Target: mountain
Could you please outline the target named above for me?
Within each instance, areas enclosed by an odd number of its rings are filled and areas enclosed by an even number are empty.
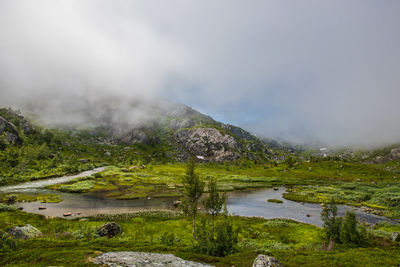
[[[153,152],[149,160],[164,156],[170,160],[182,161],[194,156],[203,161],[223,162],[244,159],[263,162],[283,159],[286,152],[282,151],[279,146],[273,146],[271,140],[267,143],[239,127],[219,122],[185,105],[163,101],[147,103],[132,102],[127,105],[118,105],[112,102],[108,104],[102,102],[100,110],[98,102],[95,106],[87,106],[83,109],[74,112],[73,116],[78,119],[68,116],[63,116],[54,112],[60,120],[46,118],[46,113],[41,120],[41,113],[31,113],[34,118],[49,128],[59,129],[86,144],[94,144],[109,147],[119,146],[132,149],[140,147],[151,147]],[[1,109],[0,116],[0,134],[4,135],[8,143],[20,144],[23,140],[19,133],[23,132],[26,135],[33,134],[35,127],[24,116],[9,109]]]

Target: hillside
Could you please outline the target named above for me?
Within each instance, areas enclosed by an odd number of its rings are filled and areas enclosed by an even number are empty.
[[[165,162],[184,161],[193,156],[204,162],[219,162],[245,160],[256,162],[270,162],[284,159],[286,152],[269,146],[269,145],[248,132],[238,127],[218,122],[207,116],[185,105],[164,103],[152,106],[146,106],[146,113],[153,116],[147,116],[145,120],[131,121],[129,113],[123,113],[119,110],[107,108],[101,114],[94,112],[86,112],[81,114],[79,124],[69,123],[62,119],[54,124],[45,124],[40,122],[40,118],[37,114],[33,116],[37,120],[27,119],[19,112],[7,108],[0,109],[0,132],[1,184],[12,183],[37,177],[44,177],[80,171],[106,164],[132,164],[138,161],[145,162]],[[138,111],[137,107],[131,111]],[[145,114],[141,108],[141,115]]]

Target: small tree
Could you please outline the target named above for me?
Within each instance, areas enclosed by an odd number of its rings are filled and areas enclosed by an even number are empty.
[[[343,244],[359,246],[364,246],[367,242],[367,232],[365,226],[366,225],[360,224],[357,222],[356,215],[354,211],[346,211],[346,213],[341,229],[341,240]]]
[[[205,218],[201,220],[200,225],[196,229],[198,241],[195,247],[198,252],[203,253],[209,255],[222,257],[232,253],[236,252],[236,245],[238,242],[238,235],[240,230],[238,228],[234,228],[231,218],[228,213],[225,202],[224,201],[223,207],[224,205],[223,218],[217,221],[215,228],[215,234],[213,231],[209,222]]]
[[[294,164],[293,159],[291,156],[289,156],[286,161],[287,164],[289,168],[292,168]]]
[[[333,200],[332,202],[322,209],[321,215],[321,219],[323,223],[324,236],[327,241],[331,241],[340,242],[340,231],[342,222],[342,218],[340,217],[336,217],[337,215],[337,207],[334,202]]]
[[[214,234],[215,228],[215,219],[221,211],[226,199],[226,195],[225,193],[221,195],[218,192],[216,179],[210,179],[208,182],[208,186],[209,194],[208,198],[204,201],[204,206],[207,212],[211,215],[212,221],[212,234]]]
[[[203,180],[195,173],[195,160],[192,158],[187,164],[186,168],[186,172],[184,176],[181,181],[183,185],[184,191],[184,197],[182,203],[182,208],[184,212],[192,217],[192,232],[194,240],[197,240],[195,230],[195,223],[196,217],[198,210],[198,202],[204,191],[205,184]]]

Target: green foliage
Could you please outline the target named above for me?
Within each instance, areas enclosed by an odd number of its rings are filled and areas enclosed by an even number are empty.
[[[226,194],[220,195],[218,192],[216,179],[210,178],[207,185],[208,186],[209,194],[207,198],[205,199],[204,203],[204,207],[209,214],[211,215],[212,219],[212,231],[214,234],[214,222],[216,217],[217,217],[221,210],[226,200]]]
[[[195,173],[195,162],[192,158],[187,164],[186,172],[184,176],[181,181],[183,187],[184,193],[184,197],[182,203],[182,207],[183,211],[192,217],[192,231],[193,237],[196,241],[195,226],[195,221],[198,210],[198,202],[204,191],[205,184],[203,180]]]
[[[286,161],[287,166],[290,168],[292,168],[294,164],[293,158],[290,156],[289,156]]]
[[[238,238],[239,230],[234,228],[231,219],[227,216],[215,224],[215,232],[209,222],[204,218],[201,220],[200,224],[196,229],[198,239],[194,249],[198,252],[209,255],[222,257],[233,253],[237,251],[236,246],[238,242]]]
[[[16,209],[14,206],[2,203],[0,203],[0,212],[7,211],[15,211]]]
[[[327,242],[332,240],[337,243],[341,243],[350,246],[356,246],[354,247],[364,246],[368,245],[368,236],[366,228],[364,224],[358,222],[354,211],[346,211],[345,218],[337,217],[337,207],[332,201],[328,206],[324,207],[321,213],[321,219],[323,222],[324,238]]]
[[[325,207],[323,207],[321,214],[321,219],[323,223],[324,237],[325,240],[328,241],[332,240],[336,242],[341,242],[340,231],[341,230],[342,218],[338,218],[337,215],[337,207],[333,201]]]
[[[87,181],[82,181],[76,182],[72,184],[63,185],[58,188],[60,189],[58,190],[67,192],[78,193],[87,192],[95,186],[95,182],[91,180],[85,180]]]
[[[174,233],[164,232],[162,236],[161,237],[161,238],[160,242],[165,245],[168,246],[173,246],[175,242],[175,237]]]
[[[10,237],[8,233],[0,229],[0,251],[10,251],[17,250],[18,246],[18,241],[15,239],[11,237]]]
[[[1,134],[0,135],[0,151],[5,149],[5,147],[6,149],[8,145],[10,145],[6,138],[5,133]]]
[[[367,238],[367,234],[366,230],[365,225],[361,224],[358,223],[354,211],[346,211],[346,214],[344,218],[343,222],[341,226],[340,237],[340,241],[344,244],[351,246],[365,246],[368,242]]]

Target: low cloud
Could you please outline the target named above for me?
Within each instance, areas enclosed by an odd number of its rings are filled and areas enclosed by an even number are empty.
[[[45,121],[79,121],[82,109],[97,115],[105,111],[100,104],[108,100],[116,101],[113,105],[134,122],[148,119],[143,104],[133,110],[122,109],[133,101],[142,103],[164,98],[190,105],[220,120],[243,126],[259,135],[278,137],[300,142],[317,140],[331,144],[350,145],[375,145],[400,141],[399,106],[400,92],[400,34],[398,30],[400,5],[399,1],[288,1],[164,1],[42,1],[4,0],[0,4],[0,104],[40,112]]]

